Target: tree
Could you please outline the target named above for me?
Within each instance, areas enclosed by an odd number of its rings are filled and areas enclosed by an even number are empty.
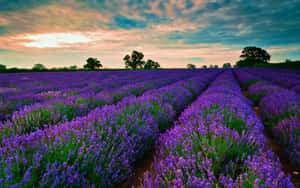
[[[0,70],[6,70],[6,65],[4,65],[0,64]]]
[[[96,58],[93,58],[91,57],[86,60],[87,62],[88,63],[84,65],[85,70],[86,69],[90,69],[92,70],[99,69],[101,67],[103,67],[100,61]]]
[[[207,67],[208,66],[204,65],[203,64],[202,69],[207,69]]]
[[[76,65],[72,65],[72,67],[71,65],[69,69],[72,70],[76,70],[77,68],[77,66]]]
[[[292,60],[288,59],[287,60],[286,58],[285,63],[292,63]]]
[[[134,70],[138,68],[139,66],[139,68],[143,68],[143,66],[145,63],[145,61],[143,61],[144,56],[142,52],[139,52],[134,50],[131,54],[131,56],[127,54],[123,59],[125,62],[125,67],[128,68],[132,68]]]
[[[160,67],[159,63],[154,61],[150,59],[148,59],[144,66],[144,69],[156,69]]]
[[[252,66],[256,64],[267,64],[270,60],[271,57],[269,53],[265,50],[261,48],[253,46],[249,46],[244,48],[241,55],[240,56],[241,60],[237,62],[237,65],[240,66]]]
[[[210,65],[209,68],[212,69],[218,69],[218,65]]]
[[[239,60],[236,64],[237,67],[250,67],[255,65],[255,62],[251,60],[247,59],[243,60]]]
[[[45,65],[41,64],[34,64],[33,68],[31,69],[36,70],[45,70],[46,69]]]
[[[226,63],[224,63],[222,68],[231,68],[232,67],[230,62]]]
[[[193,64],[187,64],[187,68],[190,69],[196,69],[196,66]]]

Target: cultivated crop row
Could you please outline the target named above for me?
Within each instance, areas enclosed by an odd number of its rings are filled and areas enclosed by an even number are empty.
[[[157,74],[146,74],[142,75],[141,73],[125,74],[115,73],[109,77],[101,74],[94,74],[88,79],[84,73],[80,80],[74,79],[66,79],[64,73],[56,79],[54,79],[52,74],[48,77],[39,80],[38,83],[46,83],[38,86],[35,85],[36,80],[31,80],[31,86],[26,82],[22,82],[19,84],[12,82],[15,87],[11,88],[1,89],[3,90],[0,95],[0,120],[10,119],[12,115],[16,110],[20,110],[23,106],[38,103],[56,103],[64,101],[72,101],[76,100],[76,98],[90,95],[91,96],[95,95],[100,92],[108,89],[117,88],[123,86],[127,84],[135,84],[136,82],[140,82],[148,80],[151,78],[157,78],[161,75]],[[13,80],[15,81],[19,81],[18,77]],[[189,76],[186,73],[185,76]],[[167,75],[172,75],[173,73]]]
[[[143,187],[294,187],[289,178],[284,176],[282,171],[280,162],[276,160],[270,150],[266,151],[265,140],[263,133],[264,127],[260,119],[257,118],[255,113],[252,109],[252,104],[248,99],[244,97],[240,88],[231,71],[227,71],[218,77],[200,97],[180,115],[179,119],[176,123],[174,128],[161,135],[157,142],[157,157],[155,160],[153,169],[145,173]]]
[[[298,93],[300,93],[300,73],[299,71],[289,70],[291,71],[286,70],[260,69],[248,69],[248,70],[251,74],[255,74],[261,77],[274,83],[289,89],[294,91]]]
[[[94,187],[109,187],[118,185],[130,177],[134,163],[138,159],[149,149],[156,139],[160,131],[164,131],[171,123],[179,112],[196,96],[200,94],[211,80],[215,78],[219,71],[202,71],[199,76],[195,76],[158,89],[149,90],[139,97],[126,94],[122,101],[114,105],[105,105],[101,107],[97,107],[85,116],[77,118],[71,121],[46,127],[42,130],[38,129],[33,132],[14,137],[13,139],[3,139],[1,144],[0,153],[0,184],[5,186],[12,185],[18,187],[22,186],[29,187],[57,187],[64,186],[81,187],[85,186]],[[140,91],[145,91],[151,87],[146,85],[144,90],[141,87],[129,89],[128,90],[139,95]],[[160,85],[154,80],[153,85]]]
[[[97,107],[113,104],[121,100],[122,98],[130,96],[138,96],[149,89],[158,88],[186,77],[185,75],[180,77],[171,75],[166,78],[153,78],[150,82],[149,80],[123,86],[119,88],[107,89],[101,92],[97,93],[91,92],[69,97],[62,99],[61,98],[53,100],[46,101],[43,103],[35,103],[32,105],[28,105],[18,111],[15,111],[12,116],[11,121],[7,121],[1,126],[0,135],[9,136],[19,134],[17,135],[28,133],[54,125],[65,122],[70,121],[76,117],[85,116],[92,110]]]
[[[263,119],[265,123],[267,129],[271,131],[273,135],[279,143],[287,151],[290,161],[294,164],[296,169],[300,170],[300,99],[298,94],[294,91],[283,88],[273,83],[265,81],[265,80],[252,74],[240,70],[235,72],[238,78],[247,91],[250,97],[259,107],[261,111]]]

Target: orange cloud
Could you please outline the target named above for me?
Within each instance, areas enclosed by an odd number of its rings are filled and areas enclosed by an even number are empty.
[[[8,37],[0,37],[0,41],[7,44],[2,46],[0,42],[0,48],[5,48],[14,49],[21,48],[26,49],[23,47],[34,48],[64,48],[93,49],[97,48],[105,43],[104,48],[110,48],[114,44],[120,43],[120,41],[127,41],[141,39],[139,36],[134,35],[134,31],[118,30],[111,31],[109,30],[99,30],[101,29],[92,32],[90,31],[85,31],[81,32],[77,31],[70,32],[46,33],[29,33],[21,34],[16,36]]]
[[[182,40],[173,41],[164,36],[164,32],[153,32],[153,28],[145,29],[119,30],[103,30],[75,32],[47,33],[28,33],[11,37],[0,37],[0,49],[1,48],[19,49],[27,53],[24,58],[31,62],[37,62],[41,61],[50,66],[58,66],[56,63],[60,57],[65,64],[76,64],[80,65],[84,63],[86,58],[91,56],[99,57],[103,64],[109,67],[123,67],[123,60],[124,55],[129,53],[133,50],[138,50],[144,53],[146,59],[151,59],[159,61],[162,67],[184,67],[188,63],[187,59],[194,58],[204,58],[201,62],[193,62],[199,67],[205,64],[216,64],[221,65],[226,62],[235,62],[238,58],[240,54],[240,50],[233,50],[237,47],[223,45],[219,43],[211,44],[184,44]],[[6,45],[1,45],[5,41]],[[38,56],[34,55],[38,52]],[[16,56],[20,56],[18,53]]]
[[[0,13],[0,24],[12,28],[10,32],[14,33],[35,32],[39,33],[44,32],[63,32],[81,30],[93,30],[101,28],[108,28],[105,24],[109,22],[112,15],[112,13],[106,12],[101,12],[88,8],[82,3],[78,2],[74,0],[69,0],[46,5],[40,6],[33,9],[27,9],[18,11],[10,12]]]
[[[160,32],[165,32],[180,31],[182,32],[188,30],[195,30],[199,28],[201,28],[205,26],[204,24],[200,24],[192,23],[188,21],[181,19],[177,19],[170,23],[159,24],[153,25],[154,30]]]
[[[277,46],[274,46],[270,47],[267,51],[271,53],[272,54],[276,54],[289,52],[296,51],[300,49],[300,47],[291,47]]]

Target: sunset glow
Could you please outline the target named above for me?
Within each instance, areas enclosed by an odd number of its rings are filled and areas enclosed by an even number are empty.
[[[17,39],[24,39],[29,41],[27,42],[21,43],[26,47],[47,48],[53,48],[68,47],[72,45],[70,44],[81,43],[87,43],[93,41],[80,33],[52,33],[50,34],[44,34],[30,35],[26,35],[22,37],[18,37]]]
[[[187,0],[155,0],[147,1],[123,0],[113,1],[75,0],[58,1],[43,0],[39,1],[33,0],[21,1],[5,0],[0,2],[0,63],[10,67],[24,67],[29,68],[38,62],[42,62],[48,67],[69,66],[75,64],[82,67],[88,57],[98,57],[106,68],[124,68],[123,56],[134,50],[140,50],[149,58],[159,61],[162,67],[166,68],[170,67],[183,68],[189,63],[193,63],[198,67],[205,65],[215,64],[221,66],[229,61],[233,64],[238,61],[241,50],[246,46],[257,46],[265,49],[271,53],[271,62],[285,61],[285,59],[300,59],[300,21],[294,19],[299,16],[300,2],[290,1],[231,1]]]
[[[108,0],[0,0],[0,188],[47,187],[56,188],[67,187],[113,188],[117,187],[146,188],[230,187],[245,188],[300,188],[300,0]]]

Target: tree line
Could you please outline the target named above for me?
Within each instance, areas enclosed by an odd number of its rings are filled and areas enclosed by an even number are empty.
[[[240,60],[236,62],[236,64],[232,66],[230,62],[224,63],[222,68],[228,68],[251,67],[259,67],[282,68],[300,68],[300,61],[292,61],[287,59],[285,62],[279,63],[269,63],[271,55],[264,49],[254,46],[248,46],[243,49],[240,56]],[[36,64],[30,69],[21,69],[15,68],[7,69],[5,65],[0,64],[0,72],[18,72],[23,71],[21,72],[40,71],[70,71],[81,70],[79,71],[86,70],[98,70],[103,68],[101,61],[96,58],[90,57],[86,60],[86,64],[81,69],[75,65],[68,67],[47,69],[45,65],[41,64]],[[146,62],[144,59],[144,53],[134,50],[131,54],[126,54],[123,59],[124,63],[126,69],[133,69],[131,70],[143,69],[147,70],[160,68],[160,64],[154,60],[148,59]],[[218,65],[204,65],[200,68],[205,69],[209,68],[211,69],[215,69],[219,68]],[[192,64],[187,64],[186,67],[188,69],[197,69],[196,65]],[[114,69],[117,70],[123,70],[121,69]]]
[[[230,62],[226,63],[223,64],[222,68],[231,68],[252,67],[256,67],[275,68],[293,68],[300,69],[300,61],[293,61],[288,59],[284,62],[278,63],[270,63],[271,56],[266,50],[259,47],[253,46],[247,46],[242,50],[242,54],[239,56],[240,60],[236,62],[236,64],[232,66]],[[210,68],[218,68],[218,65],[210,65],[209,67],[205,65],[204,64],[201,68],[205,69]],[[187,68],[194,69],[197,67],[193,64],[187,64]]]
[[[30,69],[23,69],[13,68],[7,69],[5,65],[0,64],[0,72],[18,72],[23,71],[21,72],[42,71],[73,71],[77,70],[81,71],[86,70],[99,70],[104,67],[103,66],[101,62],[101,61],[96,58],[92,57],[90,57],[86,60],[86,64],[84,64],[83,68],[78,67],[75,65],[69,66],[71,67],[58,68],[54,68],[48,69],[45,65],[41,64],[34,64],[34,66]],[[135,50],[129,55],[128,53],[123,59],[125,66],[126,69],[130,69],[134,70],[139,69],[146,69],[144,70],[156,69],[160,68],[160,64],[156,61],[149,59],[146,62],[144,59],[144,54]],[[111,70],[123,70],[121,69],[108,69]]]
[[[143,69],[147,70],[154,69],[158,69],[160,66],[161,65],[157,62],[150,59],[149,58],[146,62],[143,58],[144,58],[144,54],[135,50],[129,55],[130,54],[125,55],[123,59],[125,66],[126,69],[130,69],[134,70],[139,69]],[[100,61],[96,58],[91,58],[91,57],[87,59],[87,64],[83,65],[85,69],[94,70],[102,68],[103,66]]]

